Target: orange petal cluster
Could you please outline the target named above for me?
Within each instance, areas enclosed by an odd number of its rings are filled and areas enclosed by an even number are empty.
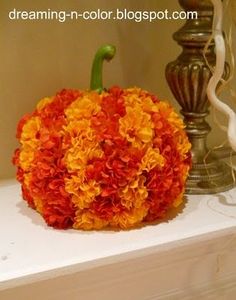
[[[184,130],[184,124],[169,104],[158,100],[155,96],[139,88],[122,89],[118,87],[114,87],[99,94],[93,91],[63,90],[55,96],[42,99],[33,113],[25,116],[20,120],[17,130],[17,136],[21,146],[15,151],[13,162],[17,167],[17,178],[21,184],[23,197],[33,209],[37,210],[43,217],[48,225],[60,229],[71,228],[88,230],[108,227],[131,228],[143,222],[156,220],[163,217],[169,208],[178,206],[182,201],[186,180],[191,164],[190,150],[191,146]]]

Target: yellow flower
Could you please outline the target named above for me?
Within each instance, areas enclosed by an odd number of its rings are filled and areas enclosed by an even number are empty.
[[[158,103],[154,103],[151,98],[152,97],[145,97],[142,102],[142,107],[144,111],[149,113],[152,112],[158,112],[159,110]]]
[[[39,141],[36,136],[40,128],[40,118],[38,117],[31,117],[33,118],[29,119],[23,127],[20,142],[22,146],[21,151],[19,156],[19,160],[21,168],[25,171],[27,171],[30,169],[32,162],[34,158],[34,154],[39,144]]]
[[[119,195],[121,199],[121,204],[128,209],[120,213],[115,214],[110,222],[111,226],[119,227],[124,228],[128,228],[140,223],[147,214],[148,210],[148,206],[146,205],[145,200],[148,196],[147,190],[144,184],[146,180],[144,176],[140,176],[134,180],[129,184],[119,191]]]
[[[24,183],[27,188],[29,188],[30,182],[30,181],[32,177],[31,173],[24,173]]]
[[[138,104],[139,105],[143,104],[142,103],[142,100],[140,96],[141,89],[136,87],[132,88],[129,88],[125,90],[124,91],[124,95],[125,105],[131,107]]]
[[[158,103],[154,103],[150,95],[147,91],[143,90],[140,88],[135,87],[133,88],[129,88],[125,90],[124,91],[124,95],[125,105],[131,107],[138,104],[142,109],[143,111],[148,113],[153,112],[159,112]]]
[[[96,139],[94,131],[90,126],[90,120],[79,120],[75,121],[71,121],[65,128],[64,126],[64,130],[71,138],[71,147],[68,147],[65,156],[65,162],[69,171],[73,171],[80,170],[84,169],[87,163],[87,161],[95,157],[102,157],[103,152],[99,144]]]
[[[26,147],[22,147],[19,157],[20,166],[24,171],[28,171],[30,168],[33,161],[34,157],[33,147],[28,147],[24,146]]]
[[[142,148],[144,144],[150,143],[153,137],[154,133],[153,129],[154,125],[151,120],[151,116],[147,113],[144,112],[140,106],[136,104],[134,107],[126,107],[126,115],[123,117],[119,119],[119,125],[120,123],[119,130],[120,134],[124,137],[130,142],[131,142],[134,147],[138,148]]]
[[[90,120],[84,119],[80,120],[72,120],[65,126],[63,126],[63,130],[67,133],[73,138],[74,137],[87,138],[90,140],[92,140],[93,136],[92,131],[88,131],[88,127],[90,127]],[[89,137],[89,132],[92,135],[90,136]]]
[[[99,95],[98,94],[94,92],[93,94],[91,91],[88,95],[88,93],[86,94],[82,97],[76,100],[66,109],[65,114],[68,120],[77,120],[85,118],[88,119],[92,116],[91,115],[96,113],[100,111],[101,107],[100,106],[101,99]]]
[[[99,185],[95,180],[91,180],[87,182],[84,182],[84,174],[79,174],[79,172],[76,176],[72,175],[71,178],[69,178],[65,179],[65,189],[68,193],[72,195],[72,201],[75,205],[77,208],[81,209],[88,208],[91,202],[93,202],[96,196],[97,196],[101,193],[101,189]]]
[[[98,217],[98,215],[93,213],[90,211],[86,211],[82,212],[78,211],[76,214],[75,221],[73,225],[73,228],[76,229],[81,229],[88,230],[97,229],[97,230],[107,226],[109,222]]]
[[[173,109],[168,102],[163,102],[163,101],[158,103],[159,111],[161,114],[165,116],[168,122],[172,125],[173,131],[174,132],[176,132],[178,130],[183,130],[185,126],[183,121],[179,116]]]
[[[186,135],[187,134],[184,134],[180,132],[177,137],[176,140],[177,138],[177,149],[183,159],[187,158],[186,157],[186,154],[189,153],[189,152],[191,148],[191,144],[188,139]]]
[[[141,161],[140,167],[140,171],[146,171],[148,172],[157,166],[162,167],[163,167],[165,162],[165,158],[161,155],[159,149],[155,148],[148,148],[146,152]]]
[[[141,207],[148,195],[148,194],[147,190],[144,184],[146,179],[144,176],[139,176],[134,180],[119,191],[119,195],[121,199],[121,204],[127,208],[128,209],[133,208],[131,207],[139,208]]]
[[[40,118],[38,117],[32,117],[26,122],[22,129],[21,139],[21,143],[24,143],[25,141],[34,140],[36,139],[36,135],[40,128]]]
[[[133,208],[129,211],[124,211],[121,213],[119,213],[115,214],[111,222],[110,221],[111,226],[118,227],[125,229],[132,227],[140,223],[144,218],[147,214],[148,210],[147,204],[146,206],[145,203],[140,207],[138,208]]]
[[[51,103],[54,99],[52,96],[52,98],[46,97],[42,99],[41,99],[37,105],[37,110],[40,111],[46,106]]]
[[[85,178],[84,170],[80,172],[79,173],[78,171],[76,175],[73,175],[69,178],[65,178],[65,189],[69,194],[73,195],[77,195],[79,191],[80,187],[83,183]]]
[[[42,199],[38,198],[34,198],[34,203],[37,211],[41,214],[42,214],[43,208],[43,203]]]

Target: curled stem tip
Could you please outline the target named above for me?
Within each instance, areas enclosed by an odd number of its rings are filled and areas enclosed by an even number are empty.
[[[102,73],[103,61],[105,60],[109,61],[114,57],[116,50],[115,46],[111,45],[105,45],[101,47],[100,47],[96,53],[93,61],[91,74],[90,89],[99,92],[99,93],[103,91]]]

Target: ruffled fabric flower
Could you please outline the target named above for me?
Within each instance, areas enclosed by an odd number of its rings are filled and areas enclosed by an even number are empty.
[[[167,211],[173,207],[177,207],[183,200],[186,179],[191,165],[190,150],[191,146],[186,135],[183,122],[168,103],[160,101],[153,95],[139,88],[125,89],[115,87],[101,93],[75,90],[63,90],[55,96],[42,99],[38,104],[34,112],[23,117],[18,124],[17,135],[20,145],[13,156],[13,162],[17,167],[17,178],[22,186],[22,195],[30,207],[36,210],[41,214],[48,225],[61,229],[70,228],[87,230],[100,229],[107,227],[129,228],[164,217]]]

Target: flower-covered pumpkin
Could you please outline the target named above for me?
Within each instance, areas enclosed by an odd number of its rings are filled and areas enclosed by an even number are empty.
[[[123,89],[119,87],[113,87],[108,90],[102,89],[102,66],[103,60],[112,58],[115,52],[115,47],[108,45],[99,49],[95,57],[92,70],[91,91],[65,89],[53,96],[42,99],[32,114],[25,115],[19,122],[17,130],[17,137],[21,145],[15,152],[13,161],[17,168],[17,178],[22,186],[22,193],[29,206],[38,211],[43,217],[48,225],[56,228],[99,229],[106,227],[130,228],[142,222],[153,221],[164,217],[168,209],[178,206],[182,201],[186,178],[191,164],[190,153],[190,144],[184,130],[184,124],[168,103],[160,101],[157,97],[140,88],[133,88]]]

